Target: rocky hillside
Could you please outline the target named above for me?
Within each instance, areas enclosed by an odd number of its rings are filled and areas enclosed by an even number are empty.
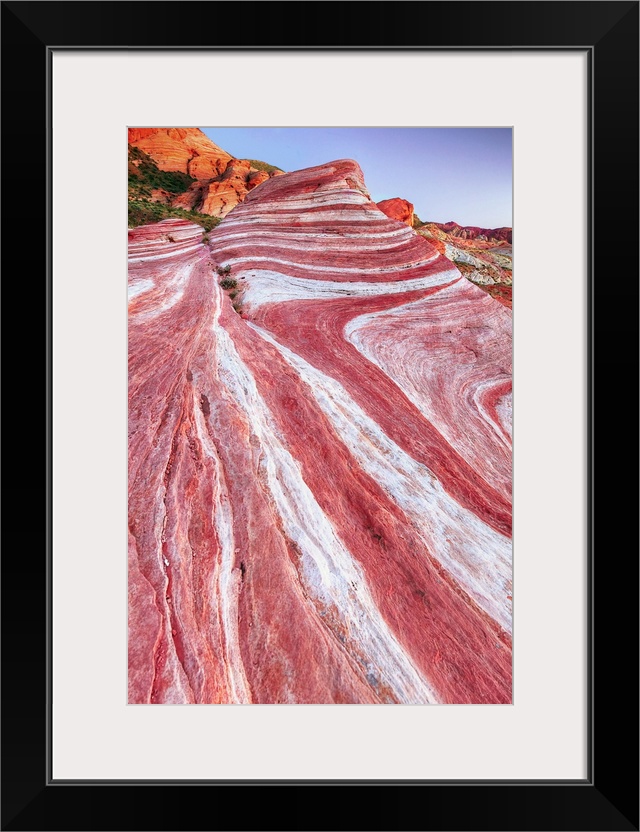
[[[440,224],[436,223],[424,223],[416,226],[416,231],[431,242],[442,254],[452,261],[463,275],[505,306],[511,308],[513,273],[512,228],[482,229],[472,227],[463,227],[453,223]],[[443,229],[452,228],[452,233]]]
[[[177,172],[185,174],[195,179],[210,179],[224,172],[228,163],[233,157],[214,143],[198,128],[129,128],[128,133],[129,146],[139,148],[151,157],[161,171]]]
[[[166,217],[184,215],[198,221],[192,214],[200,214],[220,219],[242,201],[251,190],[282,171],[274,166],[257,160],[238,160],[217,146],[199,128],[131,128],[129,132],[129,200],[166,206],[188,214],[156,208],[151,211],[158,220]],[[130,212],[130,225],[136,225],[135,216],[150,216],[150,209],[142,210],[142,206],[136,206],[137,212]]]
[[[281,174],[277,170],[270,174],[263,170],[254,169],[248,160],[230,159],[223,173],[215,178],[194,182],[187,191],[172,200],[171,204],[201,213],[222,218],[228,214],[234,207],[244,200],[247,194],[256,187],[266,181],[272,176]]]

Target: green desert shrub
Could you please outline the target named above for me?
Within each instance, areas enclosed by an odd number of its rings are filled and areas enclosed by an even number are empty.
[[[253,168],[269,173],[272,173],[276,171],[285,172],[282,169],[259,160],[249,159],[249,162]]]

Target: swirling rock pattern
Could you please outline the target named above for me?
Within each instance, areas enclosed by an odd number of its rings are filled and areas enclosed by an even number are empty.
[[[385,216],[370,199],[357,163],[343,160],[271,179],[250,193],[203,243],[202,228],[177,220],[129,231],[129,701],[133,703],[509,703],[511,699],[511,312],[466,280],[435,248],[406,225]]]

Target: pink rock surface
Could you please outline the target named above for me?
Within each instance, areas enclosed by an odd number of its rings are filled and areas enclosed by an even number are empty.
[[[133,703],[499,703],[511,702],[511,312],[469,282],[428,241],[384,215],[369,198],[357,163],[343,160],[263,181],[202,243],[202,228],[177,220],[129,231],[129,701]],[[216,268],[228,268],[236,286],[223,290]]]

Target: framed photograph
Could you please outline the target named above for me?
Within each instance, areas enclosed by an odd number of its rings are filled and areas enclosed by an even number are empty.
[[[637,436],[637,413],[619,387],[628,364],[636,381],[638,277],[638,2],[377,3],[363,4],[306,3],[303,18],[290,3],[2,3],[6,286],[22,290],[8,308],[21,311],[22,332],[45,334],[46,448],[46,520],[44,536],[32,537],[30,516],[20,522],[21,544],[5,548],[3,601],[5,605],[2,829],[209,829],[211,805],[224,806],[214,826],[229,829],[638,829],[637,664],[637,545],[628,546],[633,506],[618,471],[630,436]],[[455,573],[456,626],[439,636],[430,613],[417,618],[389,556],[386,573],[366,572],[375,605],[343,563],[332,571],[353,577],[347,600],[330,580],[316,596],[314,612],[336,639],[342,631],[354,680],[330,653],[300,658],[291,685],[276,679],[254,638],[255,669],[214,684],[215,661],[204,685],[180,694],[181,673],[147,678],[155,611],[139,603],[127,674],[127,525],[127,424],[137,403],[127,399],[127,356],[144,363],[156,348],[135,329],[179,299],[184,286],[165,287],[155,301],[145,262],[196,246],[232,331],[240,323],[266,343],[283,397],[294,369],[318,395],[314,404],[334,426],[360,402],[369,436],[381,434],[375,466],[353,436],[349,453],[384,493],[401,463],[415,491],[393,491],[395,504],[420,529],[424,484],[415,442],[398,463],[403,439],[390,420],[373,423],[356,385],[334,388],[291,333],[300,322],[269,319],[260,298],[276,291],[310,315],[313,292],[280,251],[281,272],[261,264],[270,254],[267,192],[296,206],[311,187],[336,194],[347,183],[341,217],[371,198],[357,168],[336,170],[333,155],[312,169],[319,182],[291,180],[218,139],[228,128],[255,128],[315,130],[329,148],[328,129],[364,131],[508,131],[513,154],[513,239],[498,240],[499,220],[475,231],[444,223],[455,216],[403,217],[409,193],[372,194],[379,229],[434,253],[441,268],[410,260],[414,310],[454,261],[484,288],[470,287],[474,302],[505,310],[506,269],[513,244],[513,544],[508,589],[483,573],[472,583],[461,553],[477,549],[494,565],[495,539],[472,522],[449,529],[442,580]],[[225,242],[202,227],[192,247],[183,220],[225,191],[210,185],[225,172],[170,169],[145,140],[155,128],[191,128],[248,162],[236,225],[262,200],[260,242],[244,252],[228,220]],[[270,434],[254,406],[245,422],[262,443],[269,491],[305,489],[305,513],[278,515],[294,553],[304,562],[325,515],[340,523],[322,489],[352,494],[348,467],[310,489],[311,433],[290,456],[276,443],[300,430]],[[480,428],[464,427],[453,443],[470,471],[459,497],[502,535],[499,494],[470,486],[500,476]],[[31,467],[20,463],[11,490],[37,514]],[[361,316],[378,304],[377,275],[350,291]],[[379,521],[371,508],[372,547],[397,531],[397,549],[413,531]],[[254,562],[230,551],[228,582],[251,580]],[[215,401],[201,382],[193,424],[205,425]],[[133,493],[152,519],[151,472],[142,473]],[[219,401],[251,386],[235,364]],[[322,289],[336,307],[345,291],[333,270]],[[409,391],[412,363],[401,380],[384,355],[378,369]],[[140,218],[126,219],[125,162]],[[34,381],[23,360],[16,363],[12,391]],[[162,240],[148,237],[145,212],[164,220]],[[134,299],[141,318],[127,317],[127,252]],[[30,325],[23,312],[36,298],[47,315]],[[377,165],[391,164],[402,145],[391,138]],[[257,397],[268,393],[261,379],[270,369],[256,366],[251,370]],[[349,334],[363,354],[374,345],[352,325]],[[404,610],[398,618],[383,602],[385,585]],[[307,626],[280,600],[292,633]],[[185,377],[192,386],[206,370],[194,359]],[[303,682],[306,667],[325,667],[321,681]],[[507,402],[495,400],[494,426],[505,422]],[[292,252],[300,235],[299,214],[287,232]],[[414,163],[425,192],[440,186]],[[165,630],[179,599],[167,592]],[[168,356],[182,350],[176,333],[165,341]],[[446,435],[444,416],[435,409],[429,418]],[[35,197],[37,224],[21,206]],[[239,335],[229,352],[247,359]],[[174,556],[163,548],[164,581]],[[251,792],[237,815],[238,788]],[[302,587],[313,595],[308,562]],[[344,632],[332,609],[351,620]],[[486,629],[470,627],[469,608]],[[421,645],[436,644],[424,660]],[[42,436],[42,418],[30,435]]]

